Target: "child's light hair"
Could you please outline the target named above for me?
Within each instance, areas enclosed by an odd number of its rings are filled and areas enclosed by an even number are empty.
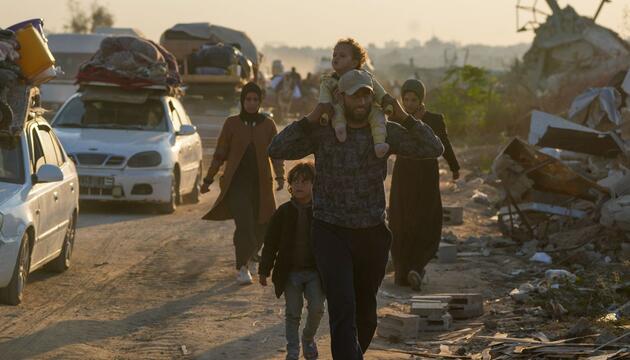
[[[351,47],[352,54],[352,58],[358,61],[357,69],[361,69],[366,64],[367,60],[367,53],[366,49],[362,46],[353,38],[348,37],[341,39],[336,43],[335,48],[340,45],[347,45]]]

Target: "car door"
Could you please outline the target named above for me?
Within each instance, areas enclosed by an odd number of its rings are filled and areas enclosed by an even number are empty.
[[[73,166],[63,150],[59,141],[54,132],[48,125],[40,126],[40,137],[49,137],[55,150],[58,165],[62,171],[64,177],[63,181],[59,183],[58,190],[58,205],[60,209],[59,235],[56,242],[52,243],[52,252],[61,250],[66,233],[67,228],[77,204],[78,178],[76,177],[76,173]]]
[[[47,257],[48,253],[47,245],[55,229],[55,223],[54,219],[51,215],[54,211],[55,203],[53,197],[52,190],[55,184],[33,184],[29,196],[36,205],[34,220],[36,224],[36,234],[32,251],[32,268],[41,263]],[[37,126],[33,125],[29,130],[28,134],[29,146],[29,154],[32,174],[36,174],[39,168],[46,163],[43,147],[39,138]]]
[[[192,189],[195,174],[194,173],[195,168],[192,155],[193,144],[191,141],[191,136],[176,135],[176,144],[179,148],[178,159],[180,170],[180,191],[184,194],[188,192]],[[169,106],[174,128],[176,134],[180,129],[182,124],[184,124],[184,118],[180,110],[177,106],[177,99],[169,99]]]
[[[47,192],[42,195],[42,207],[40,215],[43,222],[46,217],[45,222],[49,224],[49,231],[46,233],[40,233],[40,236],[45,235],[43,242],[46,248],[46,257],[48,257],[61,248],[61,244],[65,235],[67,223],[69,218],[67,208],[67,200],[69,196],[63,192],[66,179],[63,181],[39,185],[47,185]],[[59,149],[55,147],[54,139],[51,134],[51,129],[48,125],[40,124],[37,127],[38,139],[41,145],[46,164],[63,167],[63,159],[58,158]]]

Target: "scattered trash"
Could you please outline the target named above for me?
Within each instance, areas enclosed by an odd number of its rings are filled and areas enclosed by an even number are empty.
[[[533,262],[538,262],[546,264],[551,264],[552,262],[552,258],[546,253],[542,252],[538,252],[534,254],[529,260]]]
[[[186,345],[181,345],[180,348],[182,355],[189,355],[190,353],[187,348]]]
[[[483,205],[490,206],[491,204],[488,195],[478,190],[475,190],[474,193],[471,198],[475,203]]]
[[[545,278],[549,284],[556,284],[559,282],[564,282],[569,281],[567,282],[575,283],[577,279],[575,275],[566,270],[550,269],[545,272]]]

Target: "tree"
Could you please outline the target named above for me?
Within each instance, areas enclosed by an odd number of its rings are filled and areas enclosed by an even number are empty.
[[[91,29],[90,24],[90,19],[86,13],[76,0],[68,0],[68,8],[71,17],[69,23],[63,27],[67,31],[75,33],[87,33]]]
[[[94,32],[97,27],[111,27],[114,23],[114,16],[106,7],[95,2],[92,5],[90,15],[86,12],[77,0],[68,0],[68,7],[70,14],[70,21],[64,26],[64,30],[75,33],[83,33]]]
[[[91,25],[91,31],[93,32],[99,27],[112,27],[114,23],[114,16],[106,7],[95,2],[92,4]]]

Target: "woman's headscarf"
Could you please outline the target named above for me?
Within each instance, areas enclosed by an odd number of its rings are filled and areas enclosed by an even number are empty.
[[[403,97],[407,92],[412,92],[418,96],[420,103],[424,101],[426,94],[426,89],[424,85],[420,80],[414,79],[410,79],[405,81],[401,88],[401,93]]]
[[[245,100],[246,96],[250,93],[255,93],[258,97],[261,103],[262,101],[262,90],[257,84],[253,82],[248,82],[242,89],[240,96],[241,109],[240,116],[241,120],[245,122],[250,125],[257,124],[265,119],[265,116],[259,112],[260,106],[256,113],[249,113],[245,110],[244,105]]]

